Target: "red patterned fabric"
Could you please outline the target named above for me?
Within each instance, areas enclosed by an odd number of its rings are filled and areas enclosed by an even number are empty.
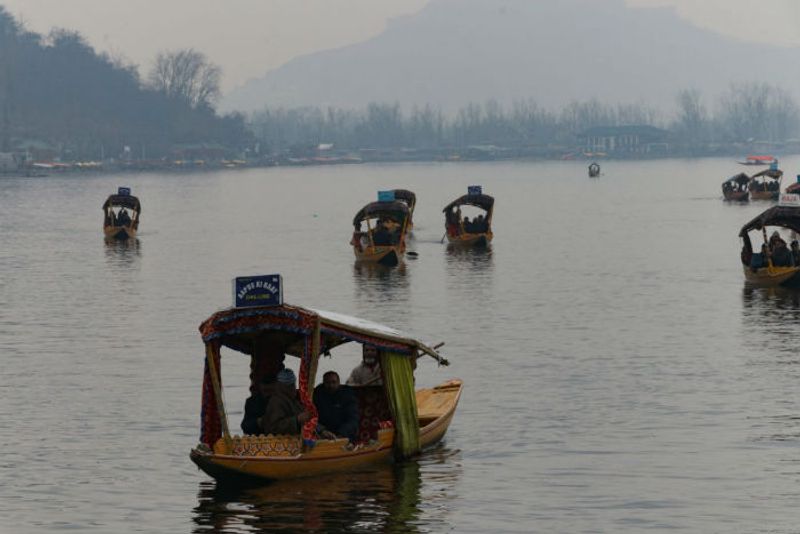
[[[220,416],[207,359],[206,358],[202,391],[201,416],[201,431],[200,442],[212,448],[214,443],[220,438],[222,434]],[[215,356],[215,366],[221,381],[219,346],[217,343],[214,350]]]
[[[307,336],[303,357],[301,361],[299,381],[299,392],[300,400],[305,408],[312,416],[303,426],[301,433],[304,441],[308,446],[313,446],[316,438],[316,429],[318,421],[318,414],[312,399],[308,394],[309,376],[311,364],[311,342]]]
[[[366,443],[377,438],[377,434],[380,429],[393,427],[392,417],[387,398],[385,392],[382,387],[368,387],[354,387],[353,389],[357,397],[359,410],[359,423],[358,442]]]

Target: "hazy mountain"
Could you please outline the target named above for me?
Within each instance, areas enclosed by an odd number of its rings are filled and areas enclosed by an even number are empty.
[[[493,97],[502,103],[531,98],[550,108],[577,99],[597,98],[606,103],[642,102],[664,108],[671,107],[678,89],[699,88],[706,97],[716,97],[734,81],[762,80],[784,87],[797,97],[798,92],[794,70],[800,50],[748,43],[697,28],[667,8],[647,9],[628,8],[622,0],[434,0],[419,13],[391,21],[384,33],[360,44],[299,57],[228,94],[222,108],[248,111],[269,106],[316,106],[363,107],[369,102],[399,102],[404,106],[432,103],[449,112],[468,102],[483,102]]]

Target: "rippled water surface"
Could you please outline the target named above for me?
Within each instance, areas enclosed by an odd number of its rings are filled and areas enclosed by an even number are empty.
[[[0,179],[0,425],[0,532],[250,532],[283,529],[415,532],[638,532],[648,530],[699,532],[796,532],[800,523],[800,337],[800,292],[746,288],[739,262],[738,229],[767,205],[728,205],[720,200],[720,181],[741,170],[730,159],[690,161],[604,162],[602,177],[590,181],[583,163],[527,163],[376,165],[253,170],[185,175],[98,175]],[[286,301],[374,319],[444,345],[450,368],[421,362],[416,383],[427,387],[456,375],[466,381],[461,403],[445,442],[416,461],[317,480],[293,481],[236,493],[219,488],[189,461],[188,452],[198,441],[203,349],[196,327],[214,311],[230,304],[232,276],[283,272]],[[349,243],[352,216],[378,189],[411,188],[418,196],[412,257],[390,271],[355,266]],[[495,242],[485,251],[457,251],[442,244],[443,206],[477,182],[496,198]],[[129,185],[144,204],[139,239],[124,246],[103,243],[101,203],[118,185]],[[246,391],[247,359],[231,357],[222,363],[232,427],[238,424]],[[798,157],[781,161],[789,176],[800,168]],[[344,372],[358,360],[323,362]]]

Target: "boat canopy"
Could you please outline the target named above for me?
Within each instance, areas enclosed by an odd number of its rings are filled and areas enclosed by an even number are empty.
[[[752,179],[745,173],[740,173],[727,179],[724,183],[737,183],[741,185],[747,184]]]
[[[394,189],[393,192],[396,200],[404,201],[410,208],[415,205],[416,197],[415,193],[409,190],[401,189]]]
[[[399,223],[403,224],[409,215],[409,209],[408,205],[401,201],[396,201],[387,202],[373,202],[363,207],[355,216],[353,220],[354,226],[358,227],[363,220],[372,217],[389,216],[395,218]]]
[[[738,237],[748,238],[747,233],[753,230],[760,230],[767,226],[776,226],[788,228],[800,234],[800,207],[796,206],[781,206],[780,205],[769,208],[743,226]]]
[[[304,340],[307,336],[312,335],[318,320],[320,331],[320,343],[319,352],[323,353],[341,344],[352,341],[374,346],[379,349],[408,354],[424,353],[434,357],[442,366],[450,363],[434,349],[397,329],[366,320],[328,311],[309,309],[286,304],[275,307],[230,308],[216,313],[201,324],[200,329],[203,341],[207,343],[216,340],[222,345],[237,351],[251,354],[255,340],[265,333],[276,332],[288,341],[286,353],[298,357],[304,357]]]
[[[771,155],[748,155],[746,159],[750,161],[769,162],[775,161],[775,157]]]
[[[774,179],[779,179],[783,176],[783,171],[776,169],[767,169],[752,176],[750,180],[754,180],[757,178],[762,178],[766,180],[767,178]]]
[[[113,194],[107,198],[102,207],[104,211],[111,207],[121,207],[130,209],[136,211],[137,213],[141,213],[141,206],[138,198],[132,195],[125,195]]]
[[[484,209],[490,218],[494,202],[494,198],[486,194],[471,195],[467,194],[460,197],[449,204],[442,211],[446,212],[457,206],[466,205],[472,205]]]

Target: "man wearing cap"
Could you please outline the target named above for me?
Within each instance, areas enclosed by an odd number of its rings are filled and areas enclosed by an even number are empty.
[[[297,398],[295,373],[290,369],[286,368],[277,372],[276,383],[268,385],[269,399],[266,405],[265,413],[261,419],[261,426],[263,434],[299,434],[303,424],[312,417],[304,408]]]

